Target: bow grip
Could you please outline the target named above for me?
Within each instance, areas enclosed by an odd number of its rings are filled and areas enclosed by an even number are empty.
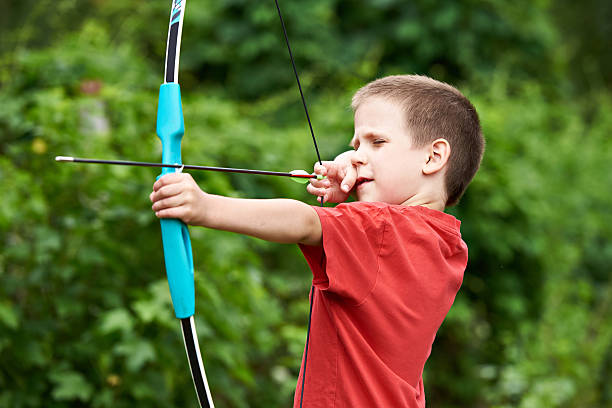
[[[187,226],[181,221],[177,219],[162,219],[160,220],[167,277],[176,318],[186,318],[194,315],[195,307],[194,271],[191,245]],[[157,134],[162,144],[162,163],[182,164],[181,157],[181,142],[184,132],[184,124],[179,83],[166,83],[161,85],[159,95],[157,119]],[[162,168],[161,176],[176,171],[172,168]]]

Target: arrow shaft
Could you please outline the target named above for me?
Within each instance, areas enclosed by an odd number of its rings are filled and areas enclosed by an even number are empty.
[[[109,160],[82,158],[57,156],[55,161],[66,162],[84,163],[95,164],[119,165],[128,166],[151,167],[172,168],[180,168],[192,170],[198,170],[250,174],[261,175],[278,176],[308,179],[313,178],[317,178],[317,175],[303,174],[297,174],[289,172],[281,172],[260,170],[236,168],[219,167],[211,166],[189,165],[161,163],[115,160]]]

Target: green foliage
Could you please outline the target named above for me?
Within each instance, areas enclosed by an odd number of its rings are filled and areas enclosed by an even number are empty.
[[[462,220],[462,233],[471,250],[463,287],[438,336],[424,374],[428,404],[435,407],[612,407],[609,379],[612,368],[612,282],[609,276],[612,254],[611,96],[605,79],[576,73],[574,45],[560,40],[570,33],[587,37],[606,30],[605,25],[554,25],[571,17],[543,2],[469,2],[311,0],[281,2],[324,158],[344,150],[352,132],[351,93],[373,77],[397,72],[419,72],[459,84],[479,110],[488,144],[482,168],[459,206],[450,211]],[[57,164],[55,154],[152,161],[161,154],[154,127],[168,16],[167,3],[41,1],[13,3],[5,10],[0,53],[0,188],[3,193],[0,220],[0,407],[70,407],[195,406],[196,402],[165,279],[158,223],[149,209],[148,194],[157,172],[149,169]],[[272,2],[189,0],[187,7],[181,66],[186,133],[182,153],[187,163],[279,170],[308,169],[315,159]],[[304,345],[309,274],[297,247],[265,243],[232,234],[196,228],[191,230],[196,270],[196,326],[217,407],[273,407],[290,405]],[[291,197],[315,203],[300,186],[285,180],[253,176],[198,173],[193,176],[209,192],[239,197]],[[585,53],[592,56],[601,48],[597,39]],[[588,16],[597,12],[594,7],[574,13]],[[605,73],[606,62],[590,64]],[[581,87],[590,78],[596,86]]]

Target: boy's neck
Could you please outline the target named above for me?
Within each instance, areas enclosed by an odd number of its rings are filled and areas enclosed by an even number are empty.
[[[405,206],[422,206],[430,209],[437,210],[443,212],[445,208],[445,202],[440,198],[436,198],[424,196],[419,196],[417,195],[410,198],[401,204]]]

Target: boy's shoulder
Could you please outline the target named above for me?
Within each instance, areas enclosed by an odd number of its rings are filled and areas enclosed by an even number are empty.
[[[400,228],[405,228],[409,229],[416,228],[420,225],[460,237],[460,228],[461,222],[453,216],[444,212],[422,206],[415,206],[395,205],[382,202],[351,202],[349,203],[342,203],[334,207],[316,207],[322,222],[324,217],[330,217],[335,220],[330,222],[358,224],[369,224],[381,226],[388,224]]]
[[[421,217],[435,219],[456,224],[461,222],[452,215],[445,213],[445,212],[419,205],[402,205],[390,204],[383,202],[374,202],[354,201],[356,202],[341,203],[334,207],[323,207],[325,210],[342,213],[360,212],[374,214],[386,212],[391,214],[412,215],[417,215]]]

